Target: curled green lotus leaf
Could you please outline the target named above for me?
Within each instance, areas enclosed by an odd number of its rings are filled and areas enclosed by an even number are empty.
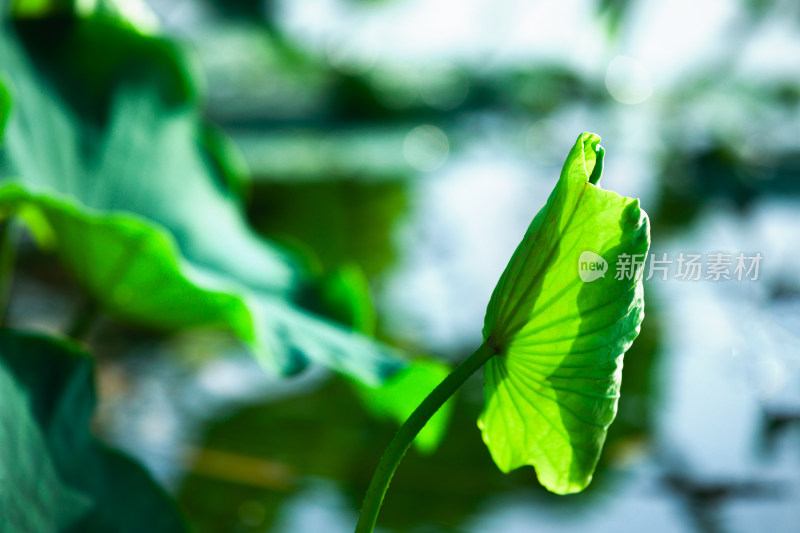
[[[616,413],[620,387],[623,355],[637,337],[644,314],[644,303],[641,266],[649,248],[649,222],[638,201],[598,187],[604,153],[597,135],[583,132],[569,153],[558,181],[545,206],[536,215],[495,288],[487,310],[483,333],[485,343],[497,354],[484,366],[485,406],[478,423],[484,440],[497,466],[505,473],[527,464],[534,466],[539,480],[548,490],[562,494],[580,491],[590,483],[609,427]]]
[[[6,20],[0,8],[0,73],[12,101],[0,155],[0,219],[17,214],[44,247],[48,245],[96,304],[107,314],[131,323],[168,330],[195,327],[225,327],[251,348],[264,366],[287,376],[296,373],[316,362],[375,386],[403,365],[394,351],[328,318],[316,304],[312,277],[292,254],[252,231],[241,204],[246,170],[232,146],[202,120],[202,88],[184,51],[167,40],[142,34],[118,20],[102,16]],[[3,111],[8,102],[0,95]],[[347,300],[339,293],[335,302]]]

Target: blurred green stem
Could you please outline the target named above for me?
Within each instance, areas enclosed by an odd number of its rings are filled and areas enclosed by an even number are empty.
[[[396,470],[415,437],[428,421],[465,381],[497,353],[490,342],[485,342],[471,355],[450,373],[423,401],[400,428],[382,456],[371,481],[364,500],[355,533],[369,533],[373,532],[382,503],[390,482]]]
[[[87,298],[78,309],[66,331],[66,335],[70,338],[77,341],[85,341],[91,331],[99,316],[99,308],[93,299]]]
[[[8,300],[13,280],[13,274],[16,258],[16,234],[14,221],[10,216],[0,223],[0,324],[5,326]]]

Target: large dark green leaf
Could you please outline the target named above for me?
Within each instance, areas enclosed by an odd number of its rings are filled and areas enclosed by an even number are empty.
[[[230,188],[230,177],[241,172],[209,136],[200,116],[200,90],[182,53],[166,41],[141,35],[128,27],[103,19],[57,18],[18,23],[15,31],[7,25],[0,34],[0,74],[7,79],[13,103],[0,162],[0,208],[21,213],[43,244],[51,244],[63,262],[107,312],[124,319],[159,328],[224,325],[252,347],[262,361],[286,374],[298,372],[310,359],[374,384],[399,365],[388,350],[355,333],[298,307],[297,302],[307,297],[306,282],[289,255],[252,233],[239,206],[240,191]]]
[[[623,355],[638,334],[644,314],[642,268],[612,269],[619,261],[630,266],[643,262],[649,246],[649,226],[646,214],[639,208],[639,201],[598,187],[604,153],[595,134],[583,133],[567,157],[559,180],[546,204],[535,217],[492,294],[486,316],[483,338],[499,353],[484,366],[486,405],[479,421],[484,440],[499,468],[506,472],[527,464],[534,465],[540,482],[552,492],[565,493],[580,491],[589,484],[611,423],[617,412]]]
[[[168,497],[142,468],[129,459],[98,441],[88,430],[95,404],[95,396],[91,358],[72,345],[41,337],[24,335],[4,330],[0,332],[0,465],[0,514],[4,533],[50,533],[55,531],[81,533],[138,533],[145,531],[164,533],[185,531],[183,520]]]

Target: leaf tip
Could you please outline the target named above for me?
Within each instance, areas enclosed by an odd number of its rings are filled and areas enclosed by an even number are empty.
[[[605,151],[600,145],[601,137],[594,133],[588,132],[584,132],[579,135],[565,164],[565,171],[569,165],[576,165],[579,169],[582,164],[583,173],[579,173],[584,183],[588,182],[596,186],[602,174],[603,160]]]

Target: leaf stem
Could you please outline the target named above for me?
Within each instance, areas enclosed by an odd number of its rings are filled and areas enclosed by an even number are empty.
[[[0,222],[0,324],[5,324],[7,311],[7,302],[11,289],[16,259],[16,240],[17,234],[13,218],[10,217]]]
[[[386,492],[396,470],[415,437],[428,421],[465,381],[497,353],[491,342],[487,341],[457,367],[428,395],[400,428],[384,453],[377,467],[365,496],[355,533],[372,533]]]
[[[70,338],[77,341],[85,341],[91,331],[99,316],[99,307],[93,299],[87,298],[78,309],[73,318],[66,331],[66,335]]]

